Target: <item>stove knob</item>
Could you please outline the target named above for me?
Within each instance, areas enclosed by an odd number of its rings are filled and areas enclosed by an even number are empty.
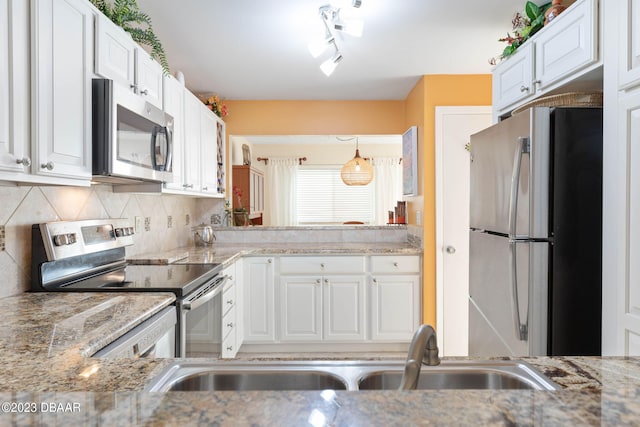
[[[129,227],[127,228],[128,232],[128,235],[134,235],[135,233],[134,229],[133,227]]]
[[[116,237],[121,237],[125,235],[125,230],[122,228],[117,228],[116,227],[115,232]]]
[[[68,243],[69,244],[77,243],[75,242],[77,241],[76,234],[74,233],[69,233],[68,235],[67,233]]]

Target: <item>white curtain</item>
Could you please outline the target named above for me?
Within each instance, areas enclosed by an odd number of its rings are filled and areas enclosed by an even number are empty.
[[[402,200],[402,167],[400,163],[400,158],[373,158],[371,162],[374,169],[374,178],[372,184],[375,190],[375,224],[380,225],[385,225],[388,221],[388,211],[393,210],[398,201]]]
[[[292,226],[297,225],[296,206],[296,181],[298,166],[298,158],[269,158],[267,166],[265,179],[266,183],[265,194],[265,216],[264,221],[265,225],[280,226]]]

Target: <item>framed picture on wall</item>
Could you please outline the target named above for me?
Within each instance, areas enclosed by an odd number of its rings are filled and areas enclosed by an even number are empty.
[[[418,195],[418,164],[417,141],[417,126],[412,126],[402,135],[402,161],[403,195],[408,196]]]

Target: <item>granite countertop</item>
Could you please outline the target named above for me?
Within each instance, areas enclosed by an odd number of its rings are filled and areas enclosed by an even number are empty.
[[[172,250],[134,255],[126,258],[130,263],[137,264],[199,263],[217,263],[228,264],[243,256],[298,255],[310,255],[314,254],[331,255],[421,255],[422,249],[406,243],[365,243],[361,242],[355,243],[344,243],[336,242],[320,243],[316,242],[308,243],[267,243],[259,245],[253,244],[249,245],[229,244],[215,244],[211,246],[201,247],[196,246],[177,248]]]
[[[104,345],[172,302],[174,295],[162,293],[35,293],[0,299],[3,321],[0,333],[0,424],[25,425],[233,425],[269,426],[274,425],[574,425],[637,425],[640,420],[640,358],[592,357],[537,357],[524,359],[564,388],[557,391],[505,390],[337,391],[333,395],[316,391],[188,392],[149,393],[143,391],[150,381],[175,359],[160,360],[134,359],[105,360],[88,357]],[[305,357],[316,359],[383,359],[390,356],[370,354],[313,354]]]

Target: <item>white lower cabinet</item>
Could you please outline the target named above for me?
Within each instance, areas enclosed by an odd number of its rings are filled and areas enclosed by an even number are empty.
[[[410,340],[420,322],[420,277],[418,273],[409,275],[376,275],[372,277],[370,306],[371,310],[371,339],[375,341],[405,341]]]
[[[421,302],[420,257],[416,256],[371,256],[371,265],[370,304],[371,340],[376,341],[405,341],[410,340],[420,323],[421,311]]]
[[[296,344],[301,345],[300,351],[305,351],[307,345],[321,346],[362,345],[408,343],[420,322],[421,293],[420,256],[328,256],[306,255],[269,258],[245,258],[243,285],[245,302],[244,327],[245,343],[287,345],[286,349],[294,349]]]
[[[222,293],[221,308],[222,313],[221,334],[222,339],[221,348],[221,358],[234,358],[242,344],[243,340],[240,324],[242,320],[241,314],[242,288],[242,282],[237,279],[237,270],[243,268],[237,262],[223,270],[223,275],[228,276],[228,280],[224,286]]]
[[[361,341],[365,339],[364,316],[364,293],[365,275],[355,275],[297,276],[281,276],[279,281],[280,301],[280,337],[282,341]]]
[[[243,311],[244,343],[274,343],[276,338],[275,328],[274,257],[249,257],[243,259]]]

